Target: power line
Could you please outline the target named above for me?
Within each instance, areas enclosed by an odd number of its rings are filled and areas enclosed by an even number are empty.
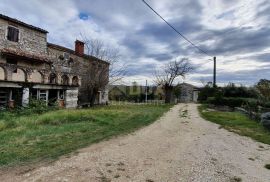
[[[188,42],[194,47],[196,48],[201,52],[205,54],[210,57],[213,57],[211,56],[205,51],[196,45],[185,36],[181,33],[172,25],[167,21],[156,11],[147,3],[146,4],[145,0],[142,0],[145,4],[146,5],[158,16],[169,26],[178,34],[184,39]]]

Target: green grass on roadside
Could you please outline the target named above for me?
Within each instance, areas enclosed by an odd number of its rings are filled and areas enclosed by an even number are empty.
[[[207,105],[202,105],[198,108],[202,117],[207,120],[221,125],[224,128],[228,130],[239,134],[240,135],[251,137],[253,139],[263,143],[270,144],[270,132],[264,128],[261,124],[248,118],[248,117],[241,113],[237,112],[226,112],[207,110]]]
[[[92,109],[64,110],[51,111],[43,114],[21,115],[8,112],[0,113],[0,166],[11,166],[28,162],[36,162],[42,160],[50,160],[55,159],[63,154],[67,154],[78,149],[99,141],[110,138],[110,137],[128,133],[153,122],[161,116],[164,112],[168,111],[171,105],[161,105],[157,106],[151,105],[128,105],[123,106],[114,106],[100,107]]]

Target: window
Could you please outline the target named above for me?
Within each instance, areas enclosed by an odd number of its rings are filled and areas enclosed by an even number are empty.
[[[67,75],[63,75],[61,78],[61,83],[64,85],[69,85],[69,77]]]
[[[6,59],[7,64],[10,64],[17,65],[17,60],[11,59]],[[16,69],[12,71],[14,72],[12,73],[17,73],[17,69]]]
[[[65,60],[69,60],[70,56],[70,54],[65,52],[64,51],[63,56]]]
[[[49,79],[49,83],[52,84],[56,84],[57,82],[57,78],[56,74],[52,73],[51,75],[50,73]]]
[[[48,94],[47,90],[39,90],[39,100],[47,102],[48,98]]]
[[[77,86],[79,85],[79,80],[77,76],[74,76],[72,79],[72,85]]]
[[[65,91],[63,90],[59,90],[58,95],[58,99],[63,100],[65,97]]]
[[[7,39],[11,41],[18,42],[19,38],[19,29],[18,29],[14,27],[9,26],[8,28]]]

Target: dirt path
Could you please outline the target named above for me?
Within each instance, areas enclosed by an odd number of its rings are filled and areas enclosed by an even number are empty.
[[[78,154],[71,157],[64,157],[51,165],[40,167],[24,173],[17,173],[13,170],[0,173],[0,181],[88,181],[93,182],[97,181],[146,182],[161,182],[196,181],[200,182],[209,181],[239,181],[240,177],[242,181],[261,182],[270,182],[270,171],[264,168],[265,163],[270,163],[270,146],[255,142],[248,138],[239,136],[223,129],[219,129],[218,125],[206,121],[199,117],[196,104],[180,104],[174,107],[159,120],[153,124],[138,131],[132,134],[96,144],[84,149],[80,150]]]

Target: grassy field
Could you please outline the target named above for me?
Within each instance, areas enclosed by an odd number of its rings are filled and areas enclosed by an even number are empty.
[[[240,135],[247,136],[253,138],[253,139],[263,143],[270,144],[270,132],[267,130],[261,125],[255,121],[249,119],[248,117],[241,113],[235,112],[226,112],[207,110],[207,106],[202,104],[199,108],[200,113],[203,118],[212,122],[219,124],[224,128],[228,130],[239,134]]]
[[[143,126],[145,126],[153,122],[161,116],[165,112],[173,105],[161,105],[157,106],[151,105],[144,105],[140,106],[136,105],[130,105],[128,106],[114,106],[100,107],[92,109],[64,110],[51,111],[43,114],[35,114],[27,115],[4,112],[0,113],[0,166],[12,166],[25,163],[47,160],[52,160],[64,154],[70,153],[78,149],[108,138],[133,131]]]

